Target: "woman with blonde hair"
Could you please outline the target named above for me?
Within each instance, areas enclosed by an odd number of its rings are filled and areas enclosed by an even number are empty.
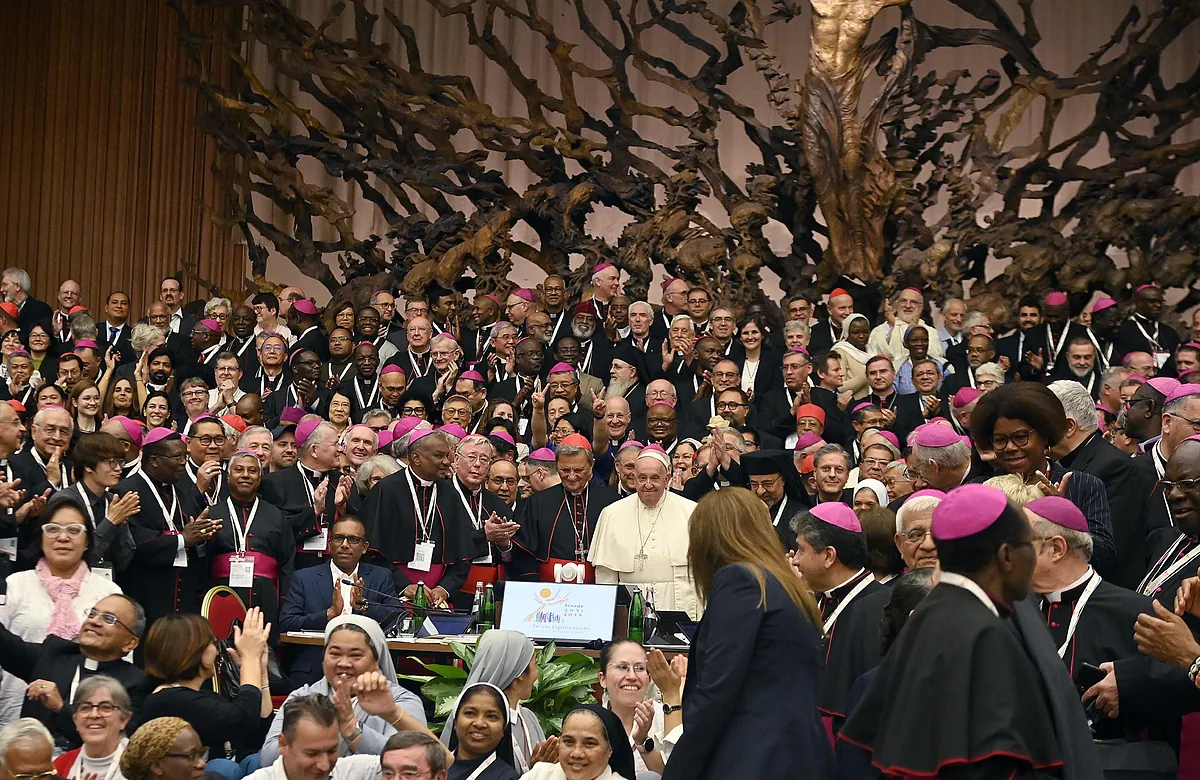
[[[708,493],[698,504],[690,519],[688,561],[696,592],[706,608],[691,646],[683,699],[684,731],[666,765],[664,780],[696,780],[741,777],[803,778],[827,776],[832,768],[832,750],[816,708],[816,692],[821,663],[820,615],[814,599],[780,552],[778,537],[764,504],[752,492],[738,487]]]
[[[1023,506],[1032,501],[1043,497],[1047,494],[1040,484],[1036,483],[1027,484],[1019,474],[1005,474],[990,478],[983,483],[988,486],[997,488],[1004,492],[1009,499],[1019,506]]]

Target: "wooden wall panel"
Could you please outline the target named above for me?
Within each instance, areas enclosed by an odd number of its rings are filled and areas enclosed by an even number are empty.
[[[4,0],[0,10],[0,107],[0,267],[20,266],[31,272],[37,297],[52,301],[61,279],[74,278],[83,284],[85,303],[98,311],[108,290],[120,288],[131,292],[136,313],[157,296],[160,277],[193,266],[198,276],[228,289],[241,289],[246,270],[245,248],[212,224],[204,209],[224,210],[209,173],[217,150],[196,128],[195,120],[203,109],[202,97],[184,82],[194,68],[178,38],[177,18],[164,0]],[[196,25],[212,30],[231,21],[221,9],[188,7]],[[188,277],[184,289],[189,298],[202,295],[195,279]]]

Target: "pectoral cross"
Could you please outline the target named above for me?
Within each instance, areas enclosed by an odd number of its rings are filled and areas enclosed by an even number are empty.
[[[644,563],[649,557],[646,553],[642,552],[638,552],[635,556],[635,558],[638,562],[638,566],[639,570],[644,568]]]

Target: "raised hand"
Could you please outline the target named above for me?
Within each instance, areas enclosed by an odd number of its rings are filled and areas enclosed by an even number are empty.
[[[667,661],[661,650],[651,649],[648,653],[647,669],[652,680],[662,693],[664,698],[676,702],[681,689],[682,680],[681,676],[673,665]]]
[[[557,736],[552,736],[537,744],[531,754],[529,761],[531,766],[537,763],[556,763],[558,760],[559,749]]]
[[[603,417],[606,412],[606,399],[604,395],[597,395],[596,390],[590,390],[592,407],[594,416],[598,419]]]
[[[265,622],[261,609],[257,607],[251,607],[248,611],[241,627],[235,627],[234,644],[244,664],[252,663],[259,659],[266,648],[271,626],[271,624]]]
[[[140,511],[140,497],[137,491],[132,491],[111,502],[107,509],[107,518],[111,525],[118,526],[125,524],[126,520]]]
[[[48,499],[51,493],[49,488],[39,496],[35,495],[34,497],[18,508],[15,514],[15,518],[18,524],[25,522],[29,517],[39,517],[44,510]]]
[[[61,461],[64,448],[60,447],[53,450],[50,457],[47,461],[45,470],[47,479],[55,488],[61,488],[62,475],[61,466]]]
[[[347,475],[343,475],[339,480],[335,493],[335,503],[340,512],[344,512],[349,496],[353,482],[351,478]]]
[[[637,703],[634,708],[634,728],[630,738],[634,744],[639,744],[645,741],[648,735],[653,722],[654,710],[653,702],[649,700],[644,700]]]
[[[18,506],[25,496],[25,491],[18,489],[22,481],[18,478],[10,482],[0,482],[0,508],[9,509]]]
[[[344,609],[344,601],[342,596],[342,592],[340,578],[335,578],[333,585],[333,594],[331,607],[327,609],[327,620],[332,620],[342,614]]]

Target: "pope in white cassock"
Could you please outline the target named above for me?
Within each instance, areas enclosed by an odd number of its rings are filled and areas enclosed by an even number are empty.
[[[588,558],[595,568],[596,584],[638,585],[645,592],[649,586],[654,590],[656,609],[685,611],[693,619],[700,618],[700,608],[688,571],[687,561],[690,518],[696,503],[668,491],[670,459],[658,445],[650,445],[641,451],[635,462],[636,493],[610,505],[600,513]]]

